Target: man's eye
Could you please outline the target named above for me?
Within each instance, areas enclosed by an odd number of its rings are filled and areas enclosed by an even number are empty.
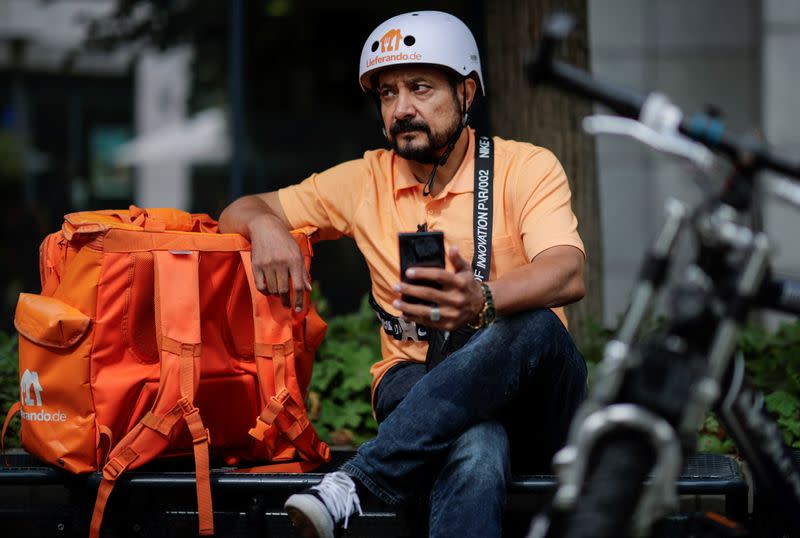
[[[430,86],[423,84],[418,84],[414,86],[414,91],[417,92],[425,92],[429,90]]]
[[[395,93],[390,89],[382,89],[380,92],[380,97],[384,99],[391,97]]]

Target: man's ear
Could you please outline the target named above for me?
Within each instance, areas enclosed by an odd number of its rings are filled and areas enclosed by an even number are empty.
[[[477,88],[477,85],[475,81],[472,77],[466,77],[463,84],[461,86],[466,92],[466,106],[467,110],[469,110],[473,102]]]

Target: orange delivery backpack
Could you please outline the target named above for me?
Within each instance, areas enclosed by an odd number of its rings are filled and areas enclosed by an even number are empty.
[[[315,352],[327,328],[305,296],[303,312],[283,306],[279,297],[262,295],[254,286],[249,243],[240,235],[218,233],[217,223],[208,216],[171,209],[142,209],[131,205],[130,210],[83,212],[66,215],[62,230],[46,237],[40,248],[41,294],[20,294],[14,322],[19,335],[20,400],[7,415],[2,434],[18,409],[21,413],[21,443],[33,456],[73,473],[103,472],[89,534],[98,537],[105,504],[119,474],[161,457],[194,455],[200,535],[214,534],[209,468],[210,458],[219,458],[229,466],[240,461],[295,462],[277,466],[283,471],[305,471],[330,459],[329,447],[318,438],[304,407]],[[292,232],[309,268],[312,254],[309,228]]]

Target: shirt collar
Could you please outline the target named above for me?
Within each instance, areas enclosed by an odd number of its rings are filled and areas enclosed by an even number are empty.
[[[473,128],[467,128],[468,136],[468,146],[464,158],[456,172],[451,180],[437,197],[438,198],[445,197],[448,193],[457,194],[469,192],[474,192],[474,171],[475,133]],[[394,154],[394,191],[396,195],[401,190],[409,188],[419,188],[420,192],[424,187],[423,183],[418,182],[411,170],[407,160],[400,157]]]

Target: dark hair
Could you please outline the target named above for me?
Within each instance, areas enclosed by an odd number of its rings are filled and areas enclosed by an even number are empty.
[[[454,92],[455,92],[457,88],[462,82],[466,77],[449,68],[443,68],[442,71],[444,71],[447,78]]]

